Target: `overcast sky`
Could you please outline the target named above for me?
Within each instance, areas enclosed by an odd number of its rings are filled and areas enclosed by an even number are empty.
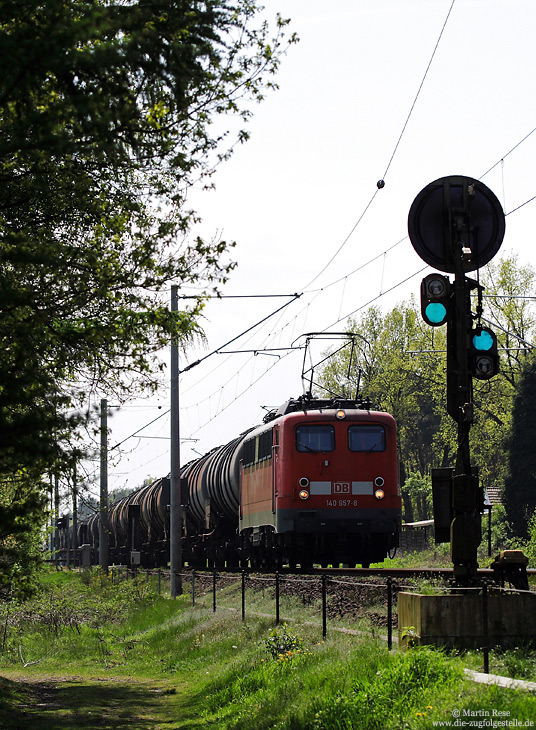
[[[223,293],[229,295],[301,293],[300,298],[225,350],[246,350],[290,347],[304,332],[345,330],[348,315],[374,303],[386,310],[418,293],[425,263],[416,255],[407,236],[407,217],[412,201],[426,184],[446,175],[461,174],[480,179],[497,194],[506,214],[506,236],[499,255],[518,253],[521,264],[533,263],[536,208],[536,179],[533,172],[536,153],[536,97],[533,78],[536,70],[536,3],[531,0],[334,0],[327,6],[324,0],[265,0],[266,15],[273,18],[277,12],[292,19],[291,27],[301,38],[282,61],[277,78],[280,88],[254,109],[250,139],[216,172],[216,191],[193,190],[189,201],[204,219],[196,233],[238,242],[232,254],[238,265]],[[271,353],[214,355],[180,377],[181,436],[185,439],[181,453],[182,464],[226,441],[262,419],[264,410],[302,392],[301,375],[303,352],[278,350]],[[123,456],[111,465],[110,488],[139,485],[146,476],[161,476],[169,473],[169,417],[165,415],[113,452]],[[181,368],[218,348],[290,300],[274,299],[225,299],[209,303],[205,313],[206,349],[181,353]],[[110,419],[110,445],[117,443],[168,410],[168,390],[164,387],[157,398],[125,408]]]

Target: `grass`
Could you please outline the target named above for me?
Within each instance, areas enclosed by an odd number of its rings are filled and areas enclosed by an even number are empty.
[[[318,615],[300,600],[285,595],[285,613],[292,614],[287,625],[274,626],[272,590],[248,588],[246,622],[240,619],[240,586],[231,581],[218,594],[218,611],[213,614],[211,594],[197,596],[194,608],[188,594],[173,601],[156,595],[145,583],[113,585],[97,577],[83,584],[78,574],[51,574],[40,597],[23,606],[11,606],[0,617],[0,729],[31,728],[35,730],[146,729],[231,730],[383,730],[432,728],[432,722],[453,720],[452,710],[505,712],[508,719],[524,722],[536,716],[536,699],[529,694],[476,685],[464,678],[463,669],[470,657],[450,656],[428,647],[388,652],[385,641],[333,631],[331,623],[324,642]],[[522,650],[502,656],[503,666],[527,666],[533,662]]]

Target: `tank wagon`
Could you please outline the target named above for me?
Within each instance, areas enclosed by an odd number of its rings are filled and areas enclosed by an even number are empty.
[[[285,565],[307,568],[316,563],[323,565],[363,565],[382,560],[397,546],[401,523],[401,500],[399,492],[396,429],[393,417],[386,413],[370,410],[370,403],[345,400],[321,400],[304,397],[287,401],[282,407],[266,416],[263,423],[181,468],[182,542],[183,560],[193,567],[247,567],[272,569]],[[133,493],[110,508],[110,561],[119,564],[139,563],[144,567],[165,566],[169,560],[169,478],[163,478]],[[81,529],[80,539],[98,550],[98,518],[94,515]]]

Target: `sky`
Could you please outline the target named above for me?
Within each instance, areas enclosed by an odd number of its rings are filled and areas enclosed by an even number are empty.
[[[261,422],[266,410],[302,393],[303,350],[279,349],[303,344],[305,332],[344,332],[349,314],[357,315],[373,303],[386,311],[413,295],[418,298],[421,278],[431,271],[416,254],[407,235],[407,216],[413,200],[428,183],[447,175],[464,175],[481,180],[496,194],[506,214],[506,235],[498,256],[517,254],[521,264],[536,264],[534,246],[536,179],[532,171],[536,155],[536,94],[532,83],[536,68],[536,2],[530,0],[333,0],[328,4],[323,0],[264,0],[265,15],[292,18],[290,27],[300,38],[283,59],[276,78],[279,88],[254,107],[249,139],[214,175],[215,190],[192,189],[188,202],[203,219],[194,233],[237,242],[231,256],[238,264],[222,291],[224,298],[208,302],[204,315],[205,345],[180,352],[181,370],[202,358],[207,358],[180,376],[181,465]],[[169,473],[169,388],[164,385],[156,396],[110,410],[109,435],[110,453],[109,489],[138,486],[147,478]],[[331,343],[318,343],[316,355]],[[210,354],[219,349],[233,354]],[[90,491],[98,493],[98,480]]]

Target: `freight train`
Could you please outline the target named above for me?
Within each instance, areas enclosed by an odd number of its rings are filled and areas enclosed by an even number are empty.
[[[323,400],[302,396],[291,400],[266,416],[263,423],[181,468],[182,553],[184,562],[195,568],[251,567],[258,569],[276,569],[285,565],[307,569],[315,564],[353,567],[383,560],[398,544],[401,521],[401,499],[399,491],[396,423],[390,414],[371,410],[370,401],[336,399]],[[163,478],[134,492],[109,508],[109,558],[113,564],[138,564],[144,567],[166,566],[169,561],[169,528],[170,480]],[[77,545],[87,544],[97,560],[99,532],[98,514],[78,526]]]

